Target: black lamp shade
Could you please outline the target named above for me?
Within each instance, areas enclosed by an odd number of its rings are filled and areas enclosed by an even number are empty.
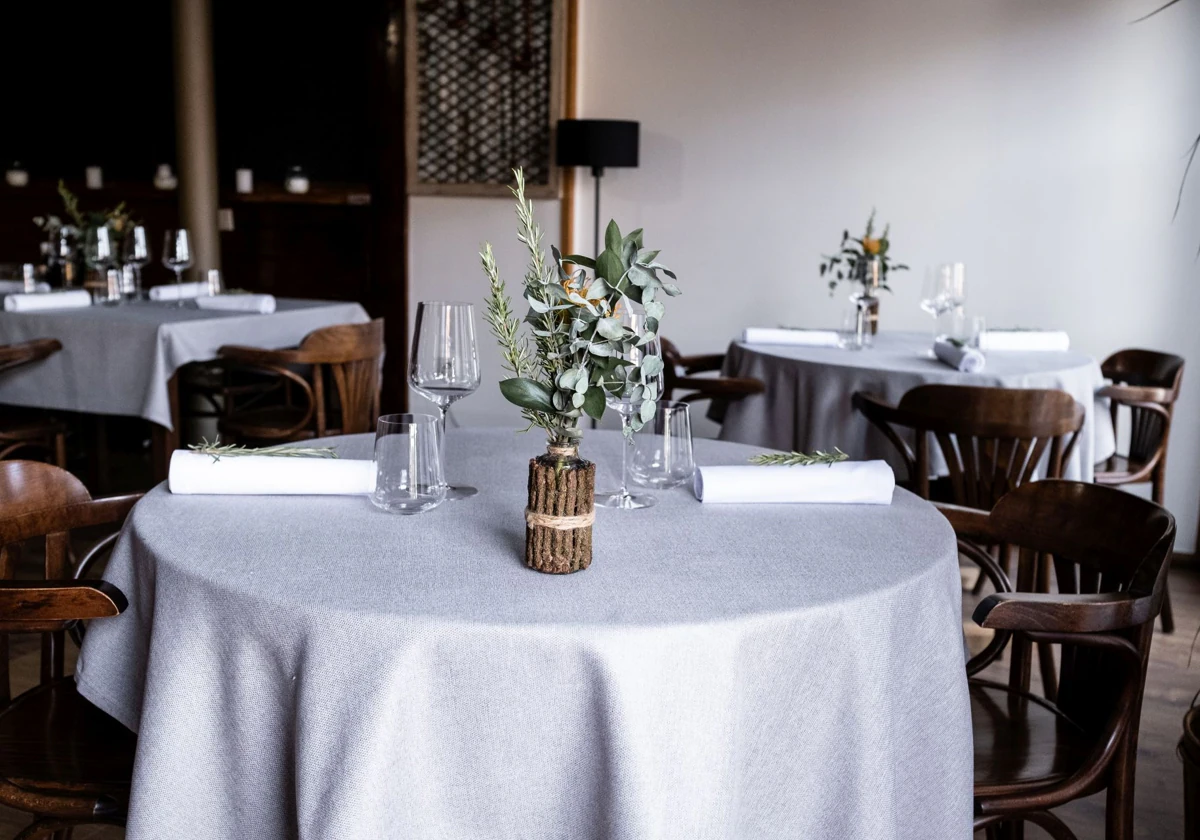
[[[608,167],[638,167],[639,123],[634,121],[595,119],[580,120],[559,120],[557,134],[557,163],[561,166],[586,166],[598,170]]]

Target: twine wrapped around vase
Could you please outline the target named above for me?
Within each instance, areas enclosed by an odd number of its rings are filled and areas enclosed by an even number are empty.
[[[592,560],[592,527],[594,520],[595,465],[578,457],[578,449],[574,446],[549,445],[548,454],[530,460],[526,525],[526,564],[533,569],[547,573],[562,574],[586,569]]]

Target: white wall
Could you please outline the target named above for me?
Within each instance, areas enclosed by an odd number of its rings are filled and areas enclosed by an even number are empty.
[[[482,315],[488,284],[480,265],[479,253],[485,240],[491,242],[502,277],[506,280],[517,312],[525,311],[519,298],[528,257],[523,245],[516,240],[516,221],[513,201],[495,198],[414,197],[410,199],[410,224],[409,332],[410,336],[419,300],[470,301]],[[503,400],[496,385],[503,376],[498,347],[480,320],[477,336],[481,354],[482,384],[478,392],[456,404],[451,412],[452,421],[462,425],[493,425],[512,426],[519,422],[519,411]],[[535,202],[535,213],[545,232],[544,244],[557,244],[560,229],[559,200]],[[414,393],[410,402],[411,410],[434,412],[429,403]]]
[[[1128,25],[1159,0],[713,0],[581,0],[580,116],[636,119],[642,122],[641,168],[606,174],[603,212],[626,228],[643,226],[648,243],[679,273],[684,295],[670,304],[664,331],[687,352],[718,351],[746,324],[834,325],[846,298],[830,298],[815,274],[820,255],[835,246],[843,227],[858,228],[873,205],[892,226],[895,254],[918,270],[895,278],[896,294],[882,303],[885,329],[926,329],[929,321],[917,306],[922,269],[928,263],[962,259],[969,265],[969,309],[994,325],[1045,325],[1069,329],[1075,346],[1100,358],[1126,345],[1177,351],[1191,360],[1172,444],[1167,503],[1180,519],[1179,550],[1192,550],[1200,501],[1200,305],[1200,171],[1196,172],[1178,221],[1170,223],[1185,150],[1200,127],[1200,3],[1182,3],[1142,24]],[[500,200],[413,199],[413,297],[482,297],[483,281],[472,256],[483,237],[505,242],[499,256],[506,277],[516,283],[523,267],[508,203]],[[487,386],[458,412],[464,421],[512,423],[512,413]],[[583,177],[577,198],[576,243],[591,241],[591,179]],[[538,207],[550,241],[557,239],[557,205],[550,201]],[[486,373],[494,382],[494,353]]]

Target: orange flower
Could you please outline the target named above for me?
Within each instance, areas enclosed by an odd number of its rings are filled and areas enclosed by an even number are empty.
[[[876,238],[864,237],[862,240],[863,251],[868,255],[875,256],[880,253],[881,245],[881,239]]]

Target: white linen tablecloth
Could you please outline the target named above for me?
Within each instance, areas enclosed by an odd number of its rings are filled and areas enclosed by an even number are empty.
[[[104,414],[138,416],[169,429],[173,428],[168,389],[169,378],[185,363],[212,360],[221,346],[234,343],[275,350],[296,345],[311,330],[343,323],[364,323],[370,318],[358,303],[280,299],[275,314],[203,311],[191,305],[142,301],[72,310],[12,313],[0,312],[0,345],[40,338],[57,338],[64,348],[41,362],[6,373],[0,380],[0,404]]]
[[[479,496],[409,517],[380,513],[365,498],[171,496],[161,485],[135,507],[104,575],[130,598],[125,614],[90,626],[76,675],[82,693],[140,734],[127,837],[201,840],[395,838],[411,840],[778,840],[782,838],[968,840],[972,821],[972,739],[962,643],[960,582],[953,531],[932,506],[899,489],[892,505],[700,505],[686,488],[658,492],[659,505],[639,511],[597,510],[592,568],[569,576],[540,575],[522,565],[528,458],[544,450],[544,439],[507,430],[462,430],[448,436],[450,476],[479,487]],[[698,439],[699,463],[745,464],[750,448]],[[582,455],[609,465],[620,460],[617,433],[588,432]],[[345,457],[371,457],[372,438],[331,439]]]
[[[1115,440],[1107,400],[1096,401],[1095,391],[1105,382],[1096,359],[1078,352],[987,352],[985,369],[978,373],[961,373],[933,358],[931,336],[911,333],[883,332],[875,337],[875,347],[854,351],[839,348],[730,345],[723,371],[724,376],[753,377],[766,383],[766,391],[727,406],[719,438],[776,449],[805,451],[841,449],[857,460],[884,458],[904,475],[903,462],[892,443],[852,407],[851,398],[856,391],[869,391],[896,405],[906,391],[924,384],[953,384],[1011,388],[1061,389],[1068,392],[1085,408],[1085,421],[1074,452],[1064,471],[1064,478],[1091,482],[1095,464],[1114,454]],[[932,469],[939,475],[947,474],[946,465],[936,444],[930,448]]]

